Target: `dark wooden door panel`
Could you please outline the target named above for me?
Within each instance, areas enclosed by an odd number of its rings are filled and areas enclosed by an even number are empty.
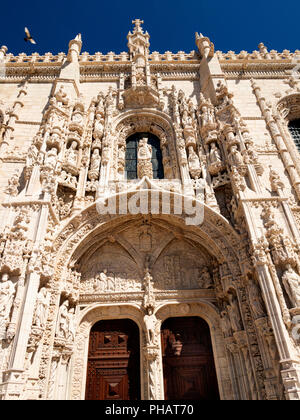
[[[134,322],[130,320],[115,320],[111,321],[99,321],[91,330],[89,347],[87,376],[86,395],[86,400],[135,400],[140,398],[140,392],[139,333],[138,328]]]
[[[175,400],[186,399],[190,400],[197,399],[214,400],[219,398],[218,388],[211,344],[210,334],[208,326],[205,321],[197,317],[184,317],[180,318],[171,318],[165,321],[162,326],[162,344],[163,366],[164,377],[165,399],[169,400],[171,399]]]

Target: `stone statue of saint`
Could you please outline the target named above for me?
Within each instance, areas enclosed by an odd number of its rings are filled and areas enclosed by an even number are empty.
[[[259,292],[259,290],[255,282],[256,281],[251,281],[249,285],[249,298],[251,306],[255,319],[263,318],[266,314],[265,313],[263,302]]]
[[[193,146],[189,146],[188,150],[189,150],[188,162],[189,166],[189,170],[192,177],[193,178],[199,178],[201,174],[201,168],[199,158],[194,150]]]
[[[229,163],[233,166],[240,166],[244,164],[243,158],[240,152],[237,147],[237,145],[232,145],[234,146],[231,146],[230,152],[228,156]]]
[[[150,145],[148,145],[148,140],[147,138],[143,138],[139,141],[138,148],[138,159],[141,160],[151,160],[152,154],[152,149]]]
[[[139,141],[138,148],[138,176],[139,178],[143,178],[143,176],[148,176],[149,178],[153,178],[153,172],[151,159],[152,157],[152,147],[148,144],[148,140],[147,138],[143,138]]]
[[[99,171],[100,164],[101,160],[100,152],[98,148],[95,148],[92,154],[91,161],[91,165],[90,170],[93,171]]]
[[[93,135],[95,139],[100,139],[103,137],[104,129],[104,121],[101,115],[102,114],[97,114],[96,116],[94,128],[94,132]]]
[[[72,141],[71,145],[68,150],[67,148],[66,154],[66,158],[67,162],[68,163],[73,166],[76,166],[77,164],[77,153],[78,153],[76,149],[77,149],[77,143],[76,141]]]
[[[49,304],[49,296],[46,288],[44,286],[39,292],[37,296],[36,307],[33,319],[33,325],[34,325],[40,328],[44,328],[46,324],[47,311]]]
[[[227,306],[229,317],[233,331],[238,332],[236,331],[240,331],[243,329],[241,320],[240,311],[239,311],[237,299],[234,297],[232,297],[231,300],[230,305]]]
[[[282,282],[290,299],[292,305],[296,308],[300,307],[300,277],[294,270],[291,266],[292,265],[288,265],[282,277]]]
[[[213,142],[212,144],[211,142],[211,147],[209,155],[211,164],[220,163],[222,160],[220,152],[215,142]]]
[[[67,333],[66,337],[69,341],[73,342],[75,338],[75,316],[75,310],[76,309],[72,308],[68,311],[67,316]]]
[[[153,311],[151,307],[149,307],[145,316],[144,317],[144,321],[146,329],[146,340],[148,345],[156,345],[157,343],[156,330],[157,319],[155,315],[154,316]]]
[[[57,149],[54,147],[53,147],[46,153],[45,160],[44,164],[50,167],[50,168],[54,168],[56,164],[57,160]]]
[[[224,311],[221,312],[221,328],[223,332],[225,338],[228,337],[230,337],[232,334],[231,322],[230,321],[227,313],[225,309]]]
[[[12,306],[15,293],[15,286],[13,282],[9,279],[9,275],[7,273],[3,273],[0,285],[0,321],[6,321],[9,319],[11,308]]]
[[[63,338],[67,338],[68,324],[68,312],[69,304],[68,300],[67,300],[62,303],[62,304],[59,309],[58,317],[57,321],[56,332],[57,337]]]

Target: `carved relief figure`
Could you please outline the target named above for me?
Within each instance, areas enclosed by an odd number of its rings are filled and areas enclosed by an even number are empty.
[[[201,270],[200,275],[198,281],[199,287],[205,289],[211,288],[213,286],[212,281],[212,279],[207,267],[205,267]]]
[[[107,286],[107,277],[106,272],[107,274],[107,269],[104,269],[97,277],[96,283],[94,285],[95,291],[98,292],[102,292],[106,290]]]

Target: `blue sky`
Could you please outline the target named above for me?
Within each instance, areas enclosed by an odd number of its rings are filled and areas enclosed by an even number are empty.
[[[16,54],[23,52],[30,54],[34,52],[44,53],[51,52],[55,54],[62,51],[67,52],[68,41],[81,31],[83,40],[82,52],[87,51],[92,54],[98,51],[103,53],[127,51],[127,33],[132,27],[132,19],[139,18],[144,20],[144,29],[150,33],[150,50],[164,52],[168,50],[175,52],[182,50],[188,52],[196,48],[194,36],[195,32],[201,32],[214,42],[216,50],[226,51],[231,50],[238,52],[242,50],[252,51],[257,49],[258,43],[263,42],[270,49],[295,51],[300,48],[300,0],[247,1],[191,0],[174,1],[168,0],[130,0],[126,1],[116,0],[95,1],[89,0],[64,0],[30,1],[13,0],[1,2],[0,45],[6,45],[9,52]],[[24,26],[28,26],[37,42],[37,46],[24,42]]]

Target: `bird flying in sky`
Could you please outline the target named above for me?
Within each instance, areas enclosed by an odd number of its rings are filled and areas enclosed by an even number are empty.
[[[23,39],[27,42],[28,41],[32,43],[32,44],[36,44],[35,40],[32,37],[27,27],[25,27],[25,31],[26,37]]]

